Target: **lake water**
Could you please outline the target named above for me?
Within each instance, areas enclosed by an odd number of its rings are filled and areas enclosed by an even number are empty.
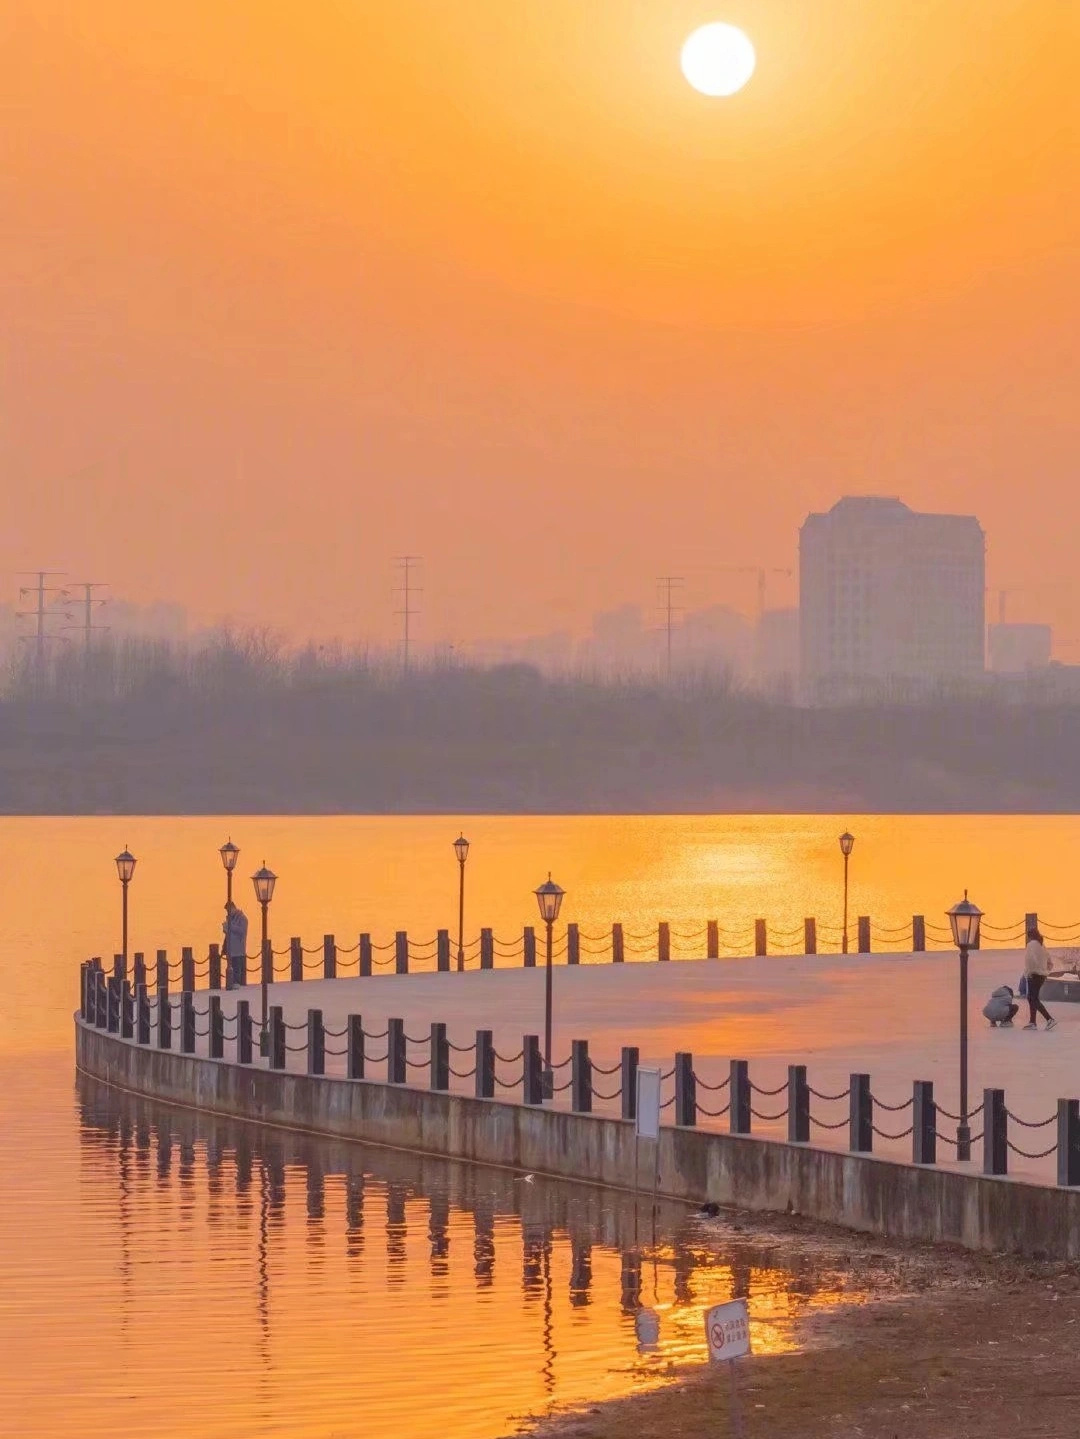
[[[759,1350],[798,1345],[800,1316],[812,1309],[858,1301],[881,1283],[842,1250],[704,1224],[664,1206],[655,1231],[629,1201],[580,1186],[518,1182],[514,1175],[267,1132],[122,1098],[72,1073],[71,1030],[79,960],[118,948],[119,893],[111,857],[127,844],[140,859],[131,892],[131,949],[203,947],[218,934],[223,880],[216,849],[228,834],[242,847],[241,883],[264,859],[281,875],[272,911],[274,936],[378,933],[405,927],[420,937],[456,923],[457,869],[445,820],[248,818],[1,820],[3,941],[0,968],[0,1384],[19,1435],[384,1436],[493,1439],[551,1403],[583,1403],[662,1381],[670,1361],[702,1357],[701,1312],[736,1292],[749,1292]],[[468,924],[513,934],[534,920],[532,890],[551,870],[568,891],[564,917],[600,931],[615,918],[642,932],[663,917],[688,930],[715,916],[734,928],[764,914],[778,927],[839,913],[839,834],[845,817],[770,819],[469,818]],[[1003,927],[1031,908],[1064,927],[1079,914],[1080,826],[1070,819],[860,818],[852,870],[852,910],[898,926],[914,911],[940,915],[965,887]],[[642,1303],[661,1313],[660,1348],[639,1351],[633,1317]]]

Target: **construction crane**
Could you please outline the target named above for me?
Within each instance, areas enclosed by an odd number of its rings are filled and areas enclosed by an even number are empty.
[[[710,567],[729,573],[753,574],[757,576],[757,620],[759,624],[766,610],[768,576],[771,574],[792,577],[794,573],[793,569],[776,567],[725,565]]]

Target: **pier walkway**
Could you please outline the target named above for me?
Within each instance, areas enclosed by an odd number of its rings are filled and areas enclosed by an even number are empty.
[[[772,1138],[786,1135],[786,1121],[765,1118],[785,1102],[763,1095],[786,1083],[788,1065],[806,1064],[810,1087],[822,1095],[839,1095],[855,1072],[869,1073],[876,1102],[898,1107],[896,1114],[876,1112],[875,1154],[911,1160],[911,1139],[883,1137],[909,1129],[913,1080],[933,1080],[938,1104],[954,1114],[958,1106],[958,962],[955,955],[936,953],[727,959],[658,964],[557,966],[554,972],[554,1058],[559,1085],[568,1086],[571,1041],[586,1038],[594,1066],[616,1066],[622,1046],[637,1045],[642,1063],[670,1069],[675,1052],[690,1052],[699,1082],[700,1126],[727,1128],[728,1119],[706,1113],[718,1101],[701,1083],[722,1084],[733,1058],[748,1060],[755,1087],[753,1132]],[[342,1031],[350,1014],[361,1014],[366,1031],[384,1032],[391,1017],[403,1020],[417,1071],[408,1081],[425,1085],[429,1025],[442,1024],[461,1053],[452,1055],[451,1091],[471,1092],[467,1073],[477,1028],[491,1029],[497,1054],[513,1060],[520,1054],[523,1034],[543,1035],[545,970],[538,968],[398,975],[277,983],[269,988],[269,1004],[281,1006],[289,1026],[305,1025],[309,1008],[321,1010],[327,1032]],[[1053,1145],[1056,1101],[1080,1093],[1080,1004],[1057,1004],[1055,1031],[1024,1032],[1025,1004],[1012,1030],[990,1029],[980,1012],[988,993],[1002,982],[1017,985],[1021,958],[1016,951],[980,951],[970,957],[970,1104],[976,1112],[986,1087],[1004,1088],[1010,1113],[1010,1175],[1054,1183],[1055,1158],[1026,1158]],[[815,1128],[813,1143],[847,1147],[847,1103],[813,1099],[814,1118],[837,1128]],[[258,984],[222,996],[226,1015],[244,998],[257,1021],[260,1003]],[[327,1038],[326,1074],[344,1074],[343,1041]],[[499,1064],[507,1098],[520,1096],[521,1064]],[[287,1068],[304,1069],[303,1032],[291,1030]],[[595,1113],[618,1113],[618,1104],[597,1098]],[[597,1076],[598,1096],[619,1081]],[[948,1118],[938,1121],[942,1135],[956,1132]],[[948,1144],[939,1147],[938,1164],[948,1164]],[[970,1164],[977,1170],[982,1150],[976,1143]],[[369,1073],[385,1075],[385,1065],[369,1065]],[[1043,1127],[1027,1130],[1022,1119]]]

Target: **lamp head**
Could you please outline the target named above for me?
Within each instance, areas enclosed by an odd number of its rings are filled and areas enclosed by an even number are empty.
[[[269,904],[272,899],[277,877],[265,864],[252,876],[252,880],[258,903],[263,904]]]
[[[125,846],[124,851],[116,857],[115,861],[120,881],[126,885],[132,879],[136,863],[135,858]]]
[[[964,898],[947,912],[952,932],[954,942],[959,949],[973,949],[978,943],[983,912],[969,900],[965,889]]]
[[[855,841],[855,837],[846,831],[839,837],[839,842],[842,853],[845,857],[850,856],[854,846]]]
[[[220,847],[219,853],[225,870],[231,873],[235,869],[238,859],[240,851],[238,847],[230,839]]]
[[[541,916],[545,923],[553,923],[557,920],[565,891],[559,886],[553,882],[550,873],[548,880],[534,891],[536,896]]]
[[[458,861],[463,865],[468,857],[470,843],[462,833],[453,845]]]

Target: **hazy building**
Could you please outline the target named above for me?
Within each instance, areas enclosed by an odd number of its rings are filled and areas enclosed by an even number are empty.
[[[809,514],[800,531],[800,670],[804,694],[815,699],[869,691],[897,682],[916,687],[961,681],[982,675],[985,668],[985,537],[976,517],[916,513],[895,497],[844,497],[826,513]]]
[[[738,676],[747,673],[751,667],[754,640],[752,627],[744,617],[729,607],[722,605],[714,605],[699,609],[688,611],[674,633],[673,659],[676,668],[702,673],[724,673]]]
[[[755,678],[759,685],[770,690],[786,691],[794,684],[799,672],[799,611],[794,608],[765,610],[759,617],[756,631]]]
[[[1044,670],[1050,665],[1052,649],[1052,630],[1050,625],[1037,623],[996,623],[989,626],[988,639],[989,669],[998,674],[1025,674],[1035,670]]]

